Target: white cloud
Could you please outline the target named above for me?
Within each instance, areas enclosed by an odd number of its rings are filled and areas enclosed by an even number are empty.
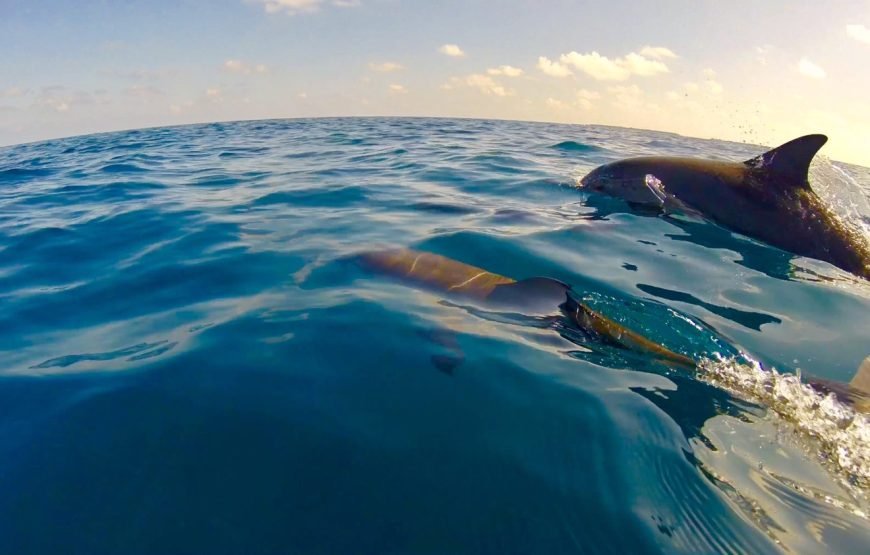
[[[673,59],[678,57],[672,50],[665,47],[660,47],[646,46],[641,49],[640,54],[642,56],[659,60],[667,58]]]
[[[466,83],[468,86],[476,88],[485,94],[503,97],[513,95],[512,91],[506,89],[490,77],[482,74],[472,74],[466,78]]]
[[[373,71],[386,73],[398,71],[404,69],[402,65],[398,63],[388,61],[384,62],[376,63],[375,62],[369,63],[368,67]]]
[[[302,100],[304,100],[308,98],[308,94],[305,92],[301,92],[297,94],[297,97]]]
[[[552,61],[546,57],[542,56],[538,58],[537,68],[547,75],[554,77],[566,77],[572,75],[571,70],[558,62]]]
[[[448,56],[455,57],[462,57],[466,56],[465,52],[456,44],[444,44],[439,48],[439,52]]]
[[[334,6],[345,8],[359,7],[361,4],[361,0],[334,0],[333,3]]]
[[[868,28],[862,24],[851,24],[846,26],[847,37],[848,36],[860,42],[870,44],[870,28]]]
[[[706,81],[707,88],[712,94],[716,95],[720,94],[724,91],[724,87],[720,83],[716,81],[711,79],[711,80]]]
[[[597,80],[608,81],[620,81],[628,79],[633,75],[644,76],[650,76],[670,72],[664,62],[650,59],[633,52],[622,58],[611,59],[596,52],[581,54],[573,51],[560,57],[561,64],[572,66]]]
[[[455,77],[451,78],[449,82],[441,86],[442,90],[451,90],[461,86],[465,86],[476,89],[486,95],[502,97],[511,96],[515,94],[512,90],[506,88],[487,75],[483,74],[473,74],[463,78]]]
[[[300,13],[310,13],[318,10],[323,0],[248,0],[248,1],[264,5],[265,12],[270,14],[281,13],[285,13],[289,15],[294,15]]]
[[[389,87],[390,92],[394,94],[407,94],[408,92],[407,88],[404,86],[400,84],[390,84]]]
[[[826,73],[824,69],[806,58],[802,58],[798,65],[798,69],[801,74],[808,77],[816,79],[822,79],[826,77]]]
[[[716,73],[713,69],[709,68],[706,68],[702,70],[702,74],[705,78],[710,79],[711,79],[715,78],[716,74]]]
[[[487,74],[495,76],[518,77],[524,73],[522,69],[510,66],[511,65],[502,65],[495,68],[491,68],[487,70]]]
[[[240,60],[233,59],[229,59],[224,62],[223,66],[226,71],[247,75],[257,73],[261,74],[268,72],[268,67],[264,64],[259,63],[251,65]]]

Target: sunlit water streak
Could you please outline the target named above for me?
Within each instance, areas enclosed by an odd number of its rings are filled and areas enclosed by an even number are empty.
[[[866,490],[867,422],[838,404],[759,366],[847,382],[869,350],[870,296],[866,285],[823,262],[801,259],[694,218],[636,215],[618,200],[591,196],[573,186],[591,167],[628,155],[665,154],[745,159],[759,153],[758,147],[616,128],[486,121],[370,118],[246,122],[141,130],[0,148],[0,553],[529,553],[663,553],[865,552],[870,544]],[[545,275],[571,284],[586,301],[666,344],[698,356],[743,356],[742,362],[710,362],[697,377],[537,318],[497,313],[369,273],[347,261],[352,254],[389,245],[432,251],[516,279]],[[861,227],[870,222],[868,170],[823,160],[813,165],[814,186],[848,220]],[[445,372],[444,356],[461,360]]]

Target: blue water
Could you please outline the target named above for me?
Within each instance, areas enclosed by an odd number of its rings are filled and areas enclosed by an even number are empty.
[[[496,314],[362,269],[348,259],[361,251],[399,246],[434,252],[516,279],[542,275],[562,280],[613,317],[625,316],[661,342],[682,340],[683,352],[708,353],[719,339],[772,367],[847,382],[870,349],[870,295],[862,284],[824,262],[798,258],[697,219],[632,213],[620,200],[589,196],[575,181],[600,163],[631,155],[654,153],[744,159],[759,153],[758,147],[616,128],[467,120],[393,119],[322,119],[211,124],[95,135],[0,148],[0,553],[499,553],[686,553],[867,552],[870,542],[865,502],[807,444],[770,419],[766,407],[646,357],[556,332],[532,319]],[[813,170],[831,199],[869,198],[870,178],[864,169],[821,160]],[[672,308],[703,322],[703,333],[681,337]],[[459,353],[448,370],[432,361]]]

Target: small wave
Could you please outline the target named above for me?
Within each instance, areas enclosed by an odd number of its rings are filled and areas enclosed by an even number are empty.
[[[325,206],[332,207],[363,202],[368,199],[367,193],[360,187],[349,186],[329,189],[313,189],[313,188],[291,191],[270,193],[255,200],[253,204],[257,206],[279,205],[298,206]]]
[[[870,424],[868,418],[837,400],[834,394],[823,395],[801,381],[799,376],[779,373],[775,369],[765,370],[759,362],[744,357],[748,362],[737,362],[733,359],[707,360],[701,364],[701,378],[711,384],[728,390],[752,402],[765,405],[784,421],[790,424],[803,434],[818,441],[820,458],[838,475],[845,479],[845,483],[866,493],[870,488]]]
[[[4,170],[0,170],[0,182],[15,182],[51,176],[54,172],[53,170],[44,168],[18,168],[14,167]]]
[[[114,351],[108,352],[67,355],[47,360],[33,367],[35,369],[64,368],[85,361],[109,361],[120,358],[127,357],[132,357],[127,360],[135,360],[147,358],[143,355],[156,356],[169,350],[176,344],[173,343],[168,346],[163,346],[168,342],[164,340],[154,343],[142,343]],[[157,347],[158,353],[145,353]]]
[[[574,141],[564,141],[549,147],[558,150],[570,152],[599,152],[605,150],[596,146]]]
[[[147,169],[134,164],[124,163],[114,163],[105,165],[100,170],[105,173],[138,173],[147,172]]]

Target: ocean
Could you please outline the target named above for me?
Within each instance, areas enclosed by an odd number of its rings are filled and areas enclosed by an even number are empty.
[[[499,121],[405,118],[333,118],[220,123],[106,133],[0,148],[0,553],[164,554],[567,553],[862,553],[870,551],[870,425],[865,417],[804,387],[795,374],[847,383],[870,349],[870,285],[823,262],[800,258],[694,217],[637,213],[621,201],[579,190],[577,180],[597,165],[632,155],[663,154],[742,160],[761,153],[762,147],[622,128]],[[685,354],[709,361],[692,372],[560,327],[550,319],[496,311],[359,266],[359,253],[395,248],[431,252],[517,280],[539,276],[561,280],[604,313]],[[870,170],[819,158],[811,168],[812,185],[852,224],[870,229]]]

